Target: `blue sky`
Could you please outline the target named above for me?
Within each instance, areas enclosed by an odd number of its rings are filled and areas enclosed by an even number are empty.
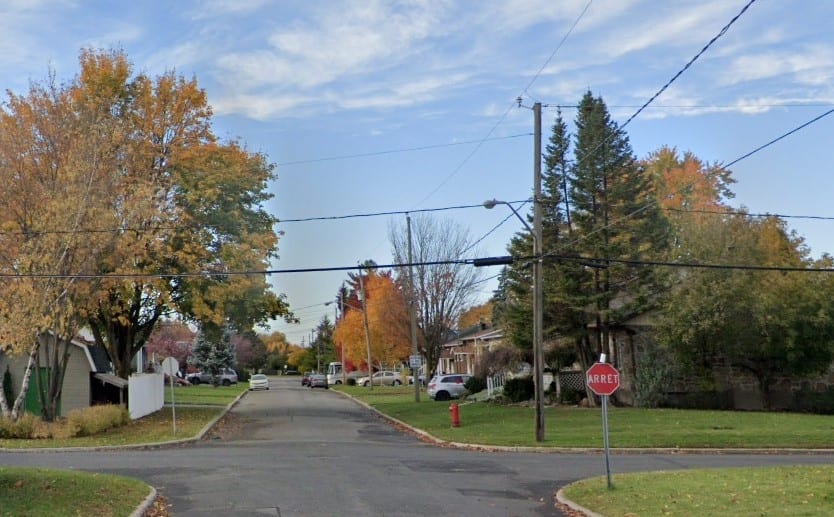
[[[215,111],[215,132],[222,137],[237,138],[278,165],[269,210],[283,220],[475,205],[492,198],[514,201],[530,198],[532,186],[532,112],[513,104],[520,95],[526,104],[573,105],[587,89],[604,98],[615,120],[622,124],[675,74],[742,9],[748,0],[680,1],[631,0],[395,1],[267,0],[154,1],[5,0],[0,9],[0,86],[18,93],[53,68],[60,80],[76,75],[80,48],[124,48],[137,71],[157,74],[169,69],[198,79]],[[688,71],[625,128],[638,158],[665,145],[692,152],[706,162],[729,162],[834,107],[834,1],[758,0]],[[829,116],[732,167],[736,206],[746,206],[751,212],[832,217],[829,149],[834,118]],[[395,216],[282,223],[277,269],[348,267],[366,259],[391,263],[386,229]],[[299,343],[326,313],[333,318],[333,306],[322,305],[333,298],[346,272],[273,275],[276,291],[285,293],[302,324],[275,326]],[[472,256],[502,255],[510,236],[523,228],[514,217],[490,233],[510,212],[499,207],[491,211],[476,207],[436,213],[456,220],[481,242]],[[805,238],[814,255],[834,252],[833,221],[790,218],[789,225]],[[543,115],[546,139],[556,111],[546,107]],[[485,281],[481,299],[486,301],[496,284]],[[576,114],[567,107],[562,114],[571,122]]]

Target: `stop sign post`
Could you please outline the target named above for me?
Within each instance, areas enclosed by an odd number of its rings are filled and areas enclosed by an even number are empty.
[[[602,398],[603,436],[607,485],[609,490],[613,488],[611,477],[608,432],[607,403],[608,397],[616,391],[620,387],[619,373],[616,368],[605,362],[605,357],[603,354],[600,362],[596,363],[589,368],[586,373],[586,381],[587,385],[593,392]]]
[[[619,372],[611,364],[600,362],[594,364],[586,371],[586,378],[588,387],[596,394],[602,396],[610,396],[618,389],[620,384],[619,377]]]

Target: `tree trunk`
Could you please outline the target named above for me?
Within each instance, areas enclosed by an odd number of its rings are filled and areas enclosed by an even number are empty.
[[[21,384],[21,390],[17,397],[11,410],[11,417],[12,421],[16,421],[19,417],[28,391],[31,377],[31,373],[37,362],[39,347],[39,343],[36,341],[29,353],[29,357]]]

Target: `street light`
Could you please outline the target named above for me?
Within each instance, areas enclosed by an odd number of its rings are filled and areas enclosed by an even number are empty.
[[[535,223],[541,218],[534,218],[534,230],[509,202],[492,199],[484,202],[483,206],[489,210],[500,204],[506,205],[522,223],[531,234],[533,239],[534,259],[534,268],[533,289],[534,293],[533,314],[533,357],[534,367],[535,421],[536,441],[544,441],[544,424],[543,401],[544,397],[543,382],[543,352],[542,339],[543,317],[542,258],[541,259],[542,249],[540,225]]]

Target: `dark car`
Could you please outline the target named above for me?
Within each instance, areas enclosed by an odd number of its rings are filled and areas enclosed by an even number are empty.
[[[311,372],[306,372],[302,375],[301,384],[303,386],[309,386],[310,384],[310,376],[314,373],[310,371]]]

